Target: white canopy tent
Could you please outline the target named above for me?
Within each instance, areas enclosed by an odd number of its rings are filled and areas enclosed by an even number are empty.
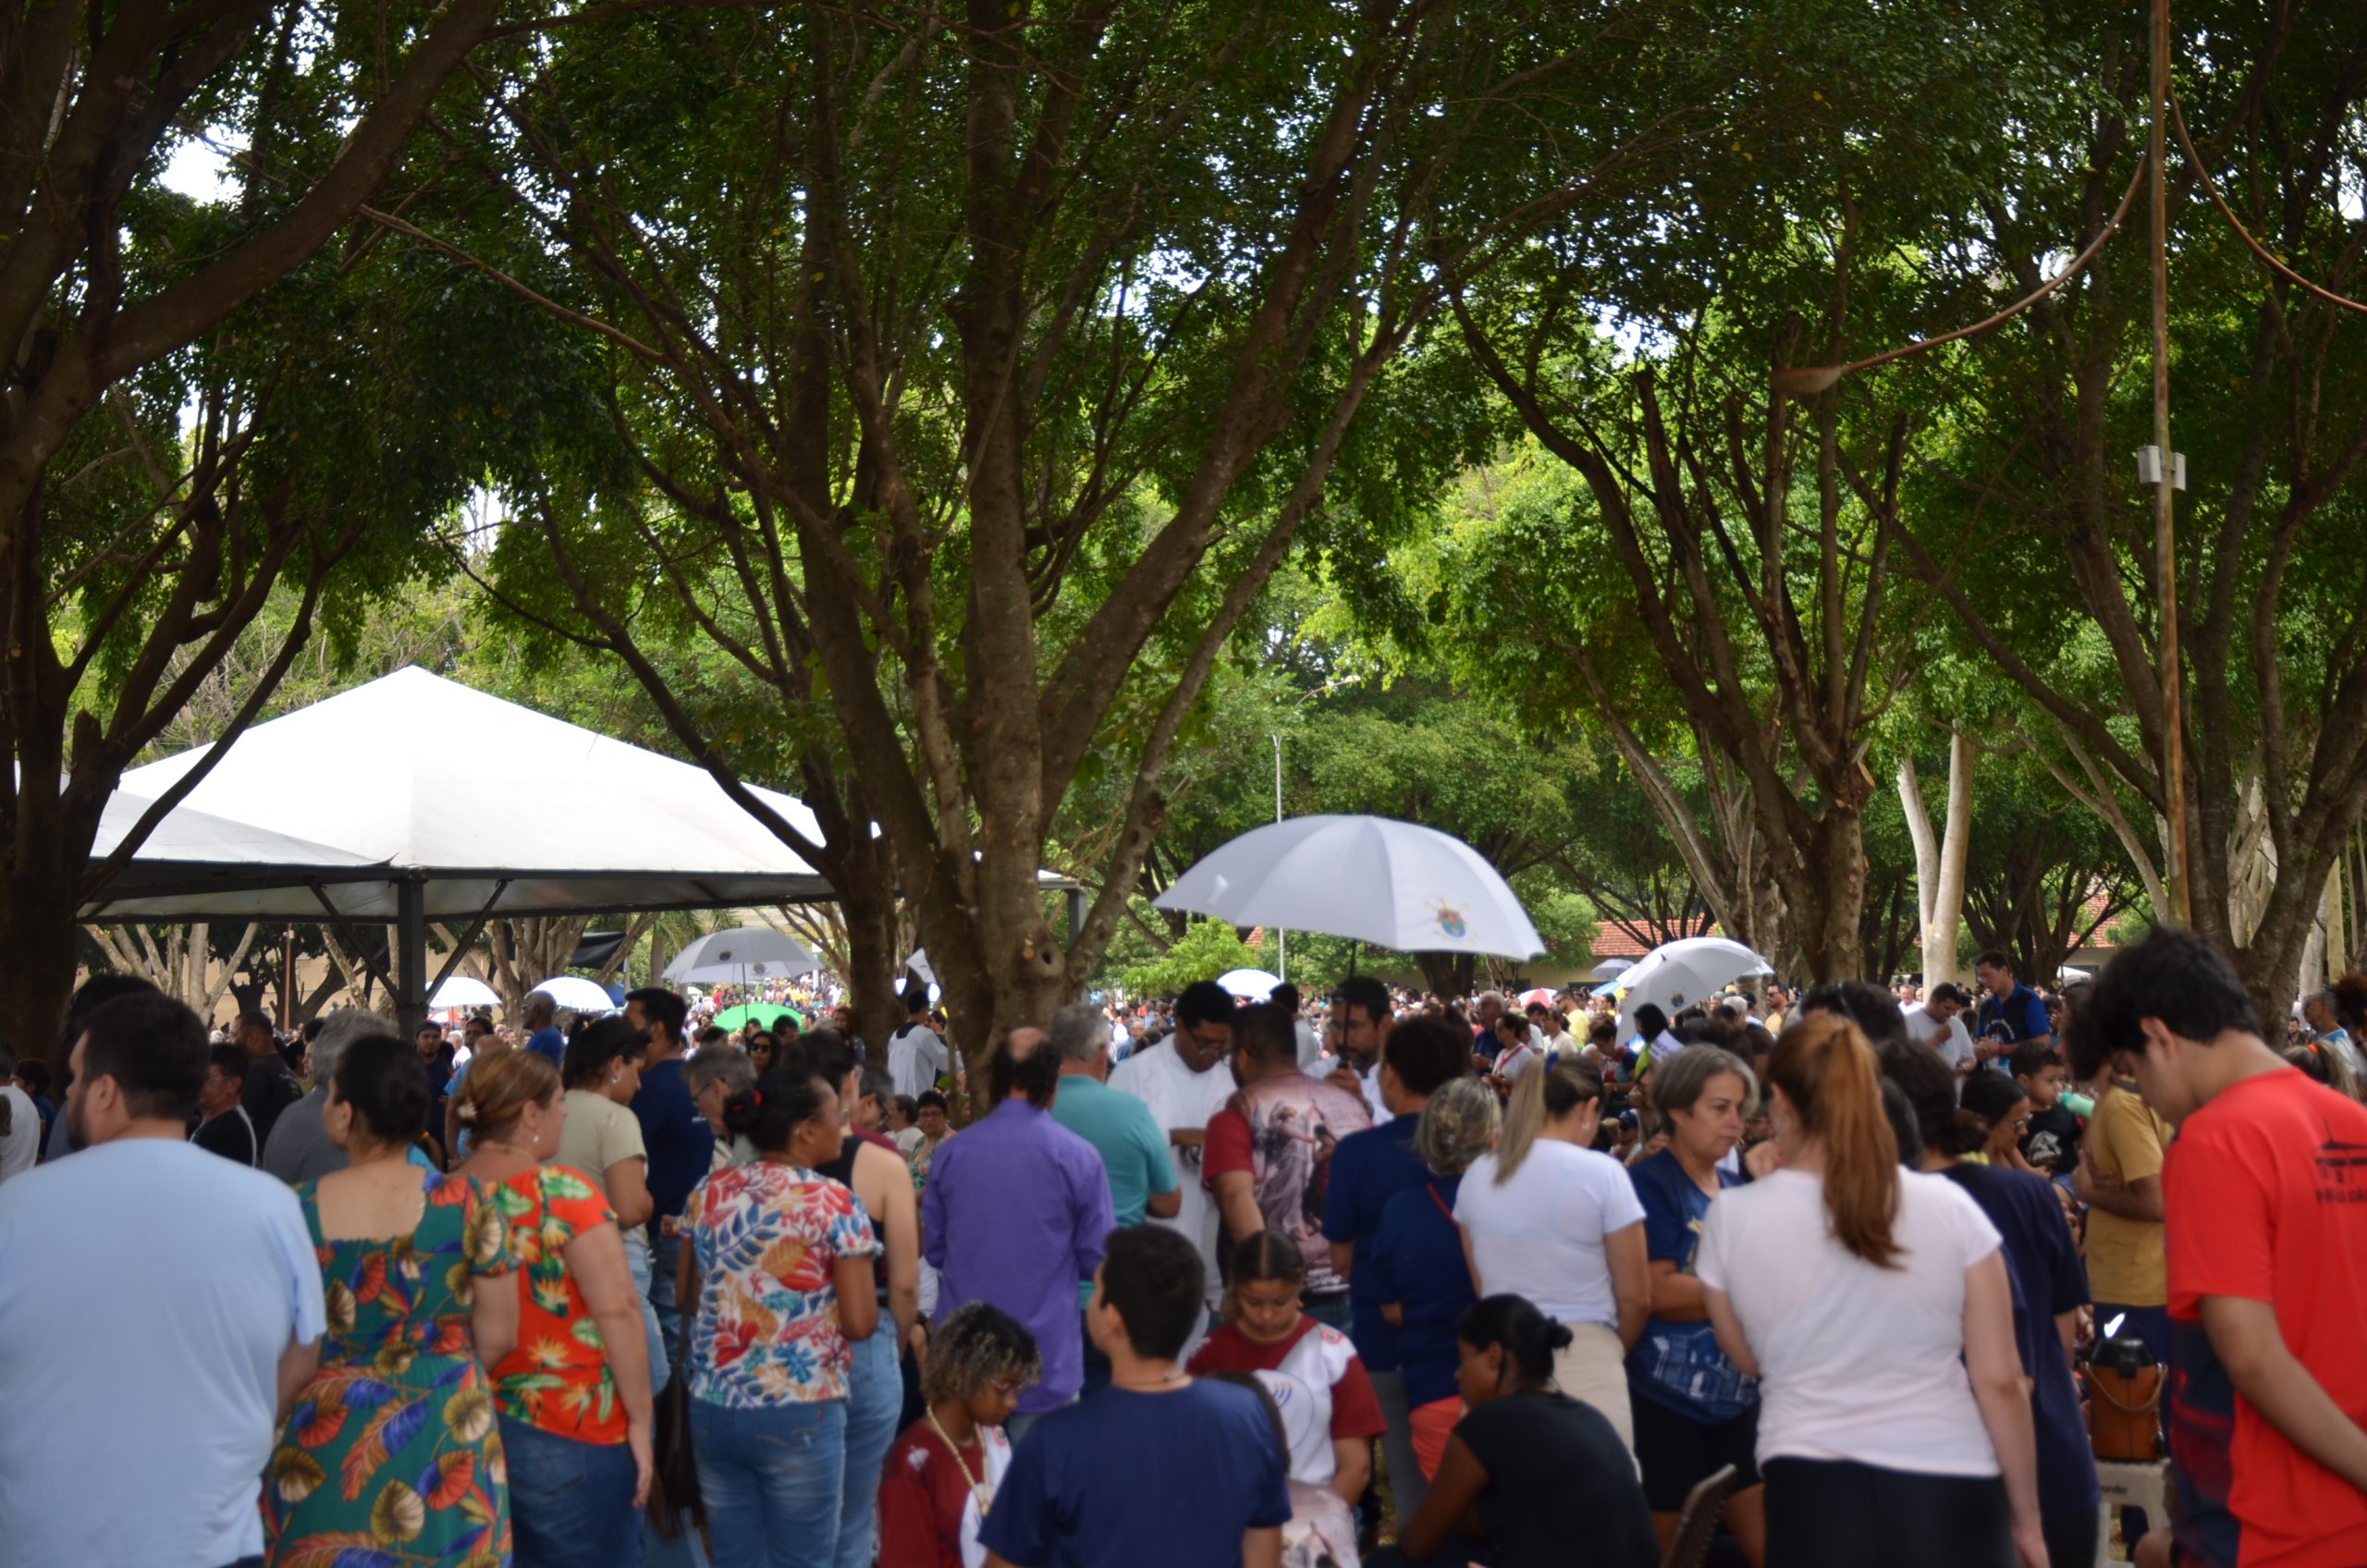
[[[81,916],[92,921],[249,919],[396,925],[400,1011],[415,1027],[435,978],[423,973],[426,922],[460,922],[470,936],[491,916],[730,907],[829,900],[828,884],[701,769],[498,699],[412,667],[248,730],[198,784]],[[104,858],[147,804],[178,782],[205,753],[202,747],[127,773],[96,854]],[[814,815],[795,798],[753,787],[751,793],[804,833],[820,836]],[[459,739],[470,759],[457,765],[435,744]]]
[[[113,885],[116,888],[165,882],[218,891],[287,868],[341,875],[368,871],[373,864],[363,856],[294,837],[254,823],[231,820],[182,804],[161,819]],[[104,804],[91,856],[94,864],[109,858],[154,802],[121,788]]]

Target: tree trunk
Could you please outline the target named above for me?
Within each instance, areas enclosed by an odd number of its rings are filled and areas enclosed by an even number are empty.
[[[2330,979],[2348,972],[2350,966],[2349,935],[2345,918],[2343,856],[2337,854],[2330,870],[2321,905],[2321,923],[2324,935],[2324,954],[2326,974]]]
[[[1786,923],[1789,937],[1810,980],[1821,982],[1858,977],[1863,964],[1861,924],[1867,865],[1861,834],[1862,802],[1835,799],[1815,825],[1802,857],[1809,882],[1801,896],[1787,900]]]
[[[1475,955],[1448,952],[1420,952],[1414,955],[1424,976],[1427,987],[1444,1001],[1453,1002],[1468,995],[1474,985],[1477,970]]]
[[[846,937],[846,981],[859,1035],[866,1042],[875,1062],[883,1061],[886,1041],[904,1023],[906,1014],[898,993],[905,953],[901,951],[896,902],[882,855],[867,846],[877,841],[868,840],[866,848],[850,859],[871,862],[867,874],[861,870],[840,883],[838,904]]]
[[[1924,986],[1959,980],[1957,962],[1971,812],[1971,790],[1975,747],[1961,729],[1950,728],[1948,793],[1944,838],[1934,834],[1912,754],[1901,755],[1897,779],[1902,806],[1915,848]]]
[[[77,967],[75,899],[91,839],[83,837],[79,851],[68,848],[61,834],[19,839],[15,875],[0,876],[0,949],[8,958],[0,967],[0,1030],[19,1057],[46,1060],[62,1072],[71,1043],[60,1040],[67,1006],[74,987]],[[20,815],[32,803],[29,796],[19,796]]]

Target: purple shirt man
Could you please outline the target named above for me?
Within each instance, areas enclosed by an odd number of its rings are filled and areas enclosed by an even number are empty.
[[[1083,1387],[1083,1346],[1076,1285],[1098,1268],[1114,1218],[1106,1170],[1095,1147],[1054,1121],[1048,1111],[1059,1084],[1058,1062],[1041,1030],[1021,1029],[998,1049],[988,1070],[997,1109],[938,1147],[921,1205],[924,1257],[942,1273],[938,1318],[968,1302],[984,1301],[1014,1317],[1035,1335],[1043,1361],[1043,1378],[1020,1395],[1018,1413],[1029,1416],[1066,1404]]]

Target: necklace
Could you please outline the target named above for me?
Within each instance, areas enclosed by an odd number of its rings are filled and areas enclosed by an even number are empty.
[[[927,1423],[954,1458],[977,1505],[982,1522],[988,1513],[991,1505],[990,1493],[977,1475],[974,1474],[959,1445],[955,1444],[932,1408],[927,1413]]]
[[[1179,1380],[1186,1375],[1180,1369],[1171,1368],[1159,1378],[1146,1381],[1130,1382],[1113,1379],[1111,1387],[1138,1390],[1154,1388]]]

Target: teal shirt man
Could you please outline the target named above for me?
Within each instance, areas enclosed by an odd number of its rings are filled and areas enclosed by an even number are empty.
[[[1064,1017],[1056,1015],[1052,1035],[1052,1048],[1061,1052],[1062,1074],[1050,1113],[1056,1121],[1091,1145],[1100,1155],[1107,1173],[1115,1223],[1121,1227],[1140,1223],[1146,1217],[1171,1218],[1180,1209],[1180,1192],[1167,1141],[1144,1101],[1106,1085],[1108,1035],[1098,1012],[1085,1008],[1094,1020],[1091,1036],[1073,1024],[1063,1029]],[[1093,1287],[1089,1280],[1079,1283],[1080,1308],[1089,1303]],[[1086,1054],[1072,1055],[1061,1048],[1069,1045]]]

